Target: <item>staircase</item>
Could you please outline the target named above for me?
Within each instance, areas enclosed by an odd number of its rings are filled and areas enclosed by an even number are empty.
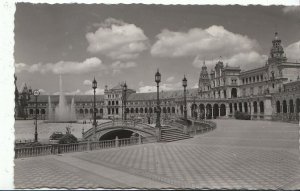
[[[167,126],[163,127],[162,126],[161,133],[161,141],[164,142],[169,142],[181,140],[191,138],[188,134],[183,133],[180,129],[174,128]]]

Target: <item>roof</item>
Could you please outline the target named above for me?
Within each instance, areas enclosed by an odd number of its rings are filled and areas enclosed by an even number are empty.
[[[72,98],[74,97],[74,102],[92,102],[94,98],[94,96],[92,95],[75,95],[77,96],[69,95],[65,95],[65,100],[66,98],[67,103],[71,103]],[[52,103],[56,103],[59,102],[59,95],[38,95],[37,100],[39,102],[48,102],[49,100],[49,96],[50,96],[51,101]],[[103,101],[104,99],[104,95],[96,95],[96,101]],[[35,97],[32,95],[31,96],[31,100],[30,98],[29,102],[35,102]]]
[[[133,93],[128,96],[128,101],[132,101],[137,100],[141,101],[146,100],[156,100],[157,98],[157,92],[150,92],[148,93]],[[175,90],[171,91],[161,91],[159,94],[160,99],[165,99],[174,98],[183,97],[183,90]],[[198,92],[198,89],[187,89],[187,96],[196,96]]]

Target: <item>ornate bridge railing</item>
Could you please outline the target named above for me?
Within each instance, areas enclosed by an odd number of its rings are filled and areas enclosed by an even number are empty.
[[[15,148],[15,158],[20,158],[33,157],[47,155],[54,155],[66,153],[77,152],[96,150],[111,148],[128,146],[147,143],[156,142],[156,137],[152,136],[148,137],[143,137],[139,136],[141,137],[135,137],[122,139],[108,140],[92,142],[89,141],[71,144],[60,144],[31,147],[27,147]]]
[[[155,135],[155,128],[147,124],[141,123],[140,121],[134,120],[113,120],[115,121],[110,121],[97,125],[96,129],[96,133],[106,130],[112,129],[116,128],[121,127],[125,129],[137,130],[138,131],[144,132],[151,135]],[[87,139],[92,136],[93,136],[94,132],[94,127],[91,128],[83,134],[83,139]]]

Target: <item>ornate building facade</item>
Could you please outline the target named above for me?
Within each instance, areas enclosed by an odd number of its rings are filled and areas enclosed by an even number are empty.
[[[277,33],[275,34],[269,56],[264,66],[259,68],[243,71],[238,67],[233,67],[223,63],[221,60],[217,62],[214,68],[209,72],[204,61],[200,74],[198,88],[187,90],[187,113],[188,117],[207,119],[216,118],[229,118],[233,117],[236,111],[244,112],[250,114],[252,119],[280,120],[293,121],[299,120],[300,104],[300,63],[289,62],[285,55],[280,39]],[[128,118],[142,118],[151,123],[155,122],[156,100],[156,92],[146,93],[137,93],[132,89],[128,89],[126,95],[126,111]],[[112,88],[105,87],[104,95],[96,95],[96,109],[97,117],[102,118],[121,118],[124,114],[124,93],[122,88],[122,83]],[[170,91],[160,92],[160,104],[162,113],[161,118],[164,120],[174,116],[183,117],[184,113],[184,107],[183,90]],[[76,108],[77,119],[91,119],[93,112],[93,96],[85,95],[77,95],[74,97]],[[40,119],[47,119],[48,95],[40,95],[38,98],[38,108],[37,112]],[[29,117],[33,117],[35,112],[35,103],[32,95],[25,110]],[[51,95],[53,109],[58,103],[58,96]],[[69,103],[71,102],[72,96],[66,96]],[[21,93],[29,90],[23,90]]]

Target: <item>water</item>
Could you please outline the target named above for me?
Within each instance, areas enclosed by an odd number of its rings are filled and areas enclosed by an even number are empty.
[[[48,120],[51,122],[67,122],[76,121],[75,102],[73,97],[70,105],[67,104],[65,96],[63,92],[62,82],[62,78],[60,74],[59,83],[59,102],[55,109],[55,112],[53,116],[53,112],[51,104],[51,99],[49,95],[48,100]]]

